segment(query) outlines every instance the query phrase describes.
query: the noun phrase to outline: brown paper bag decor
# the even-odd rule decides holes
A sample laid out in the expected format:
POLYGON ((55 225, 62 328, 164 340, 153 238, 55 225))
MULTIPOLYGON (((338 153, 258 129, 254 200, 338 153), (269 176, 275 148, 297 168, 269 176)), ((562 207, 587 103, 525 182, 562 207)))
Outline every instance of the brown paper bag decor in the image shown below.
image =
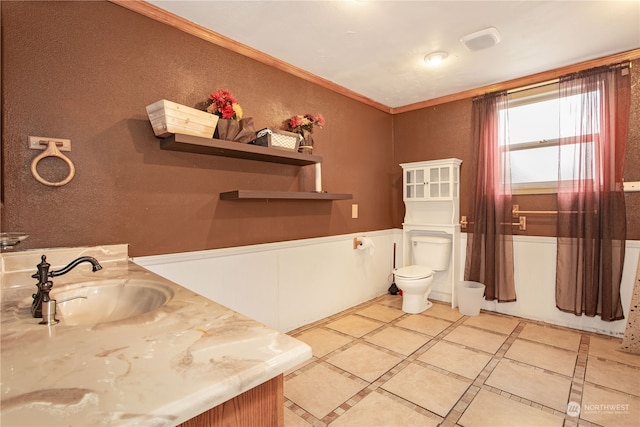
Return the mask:
POLYGON ((214 136, 214 138, 225 140, 236 141, 242 143, 248 143, 255 140, 255 131, 252 117, 249 117, 238 120, 230 119, 219 119, 214 136))

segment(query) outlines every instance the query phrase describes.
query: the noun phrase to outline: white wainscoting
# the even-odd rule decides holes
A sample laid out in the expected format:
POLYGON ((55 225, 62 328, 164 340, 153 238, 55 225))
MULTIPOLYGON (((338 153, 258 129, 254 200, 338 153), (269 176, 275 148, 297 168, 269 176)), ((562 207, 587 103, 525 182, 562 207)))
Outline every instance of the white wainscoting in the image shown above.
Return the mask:
MULTIPOLYGON (((397 243, 396 266, 402 266, 402 231, 397 229, 370 232, 186 253, 135 258, 133 261, 183 286, 283 332, 289 331, 331 315, 386 293, 392 279, 393 243, 397 243), (364 251, 353 250, 353 239, 356 235, 370 237, 376 246, 373 256, 364 251)), ((555 267, 556 239, 551 237, 514 236, 515 274, 517 301, 509 303, 483 302, 483 309, 563 326, 615 336, 623 336, 627 320, 604 322, 598 317, 577 316, 559 311, 555 305, 555 267)), ((640 249, 640 241, 628 241, 621 290, 621 296, 625 315, 628 313, 640 249)), ((464 276, 466 234, 462 232, 460 246, 460 277, 464 276)), ((433 289, 432 298, 451 302, 451 294, 444 289, 433 289)))
POLYGON ((387 230, 222 249, 134 258, 134 262, 195 292, 281 331, 286 332, 329 316, 386 293, 390 285, 393 260, 393 243, 397 243, 397 265, 401 265, 401 230, 387 230), (372 255, 367 251, 353 250, 353 237, 366 236, 374 242, 375 248, 372 255))
MULTIPOLYGON (((557 241, 555 237, 519 236, 514 236, 514 270, 517 301, 508 303, 498 303, 494 301, 483 301, 482 309, 587 331, 616 336, 623 336, 626 323, 626 319, 612 322, 601 321, 600 317, 577 316, 573 314, 563 312, 556 308, 555 299, 555 274, 557 241)), ((621 288, 621 297, 625 316, 628 315, 640 250, 640 241, 627 241, 626 246, 624 267, 621 288)), ((466 245, 466 233, 462 233, 461 238, 461 257, 462 271, 460 277, 464 277, 464 265, 466 245)))

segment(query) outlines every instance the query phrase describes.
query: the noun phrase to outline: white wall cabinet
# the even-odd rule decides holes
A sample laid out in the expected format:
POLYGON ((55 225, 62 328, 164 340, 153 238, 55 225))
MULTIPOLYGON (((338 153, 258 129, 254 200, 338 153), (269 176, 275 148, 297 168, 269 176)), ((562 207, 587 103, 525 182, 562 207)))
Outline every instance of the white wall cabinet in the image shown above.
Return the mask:
POLYGON ((458 159, 445 159, 440 160, 406 163, 400 165, 403 169, 403 199, 406 207, 404 222, 412 224, 435 224, 439 225, 450 224, 459 224, 460 168, 462 161, 458 159))
POLYGON ((453 162, 455 159, 448 159, 440 161, 420 162, 402 164, 403 170, 404 201, 445 200, 451 200, 459 197, 459 169, 460 163, 453 162))

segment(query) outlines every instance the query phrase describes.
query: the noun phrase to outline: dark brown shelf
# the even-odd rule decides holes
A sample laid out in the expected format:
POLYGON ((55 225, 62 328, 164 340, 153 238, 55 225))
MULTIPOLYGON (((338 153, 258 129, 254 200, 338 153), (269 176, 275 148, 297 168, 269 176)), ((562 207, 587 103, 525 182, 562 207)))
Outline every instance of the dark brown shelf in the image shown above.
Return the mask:
MULTIPOLYGON (((160 141, 161 149, 168 150, 227 157, 300 166, 322 163, 322 157, 285 150, 240 143, 230 141, 179 134, 174 134, 160 141)), ((245 190, 235 190, 221 193, 220 200, 251 200, 268 199, 291 200, 343 200, 352 199, 352 194, 305 192, 271 191, 245 190)))
POLYGON ((322 157, 285 150, 223 140, 179 134, 174 134, 160 141, 161 149, 219 156, 252 160, 301 166, 314 164, 322 162, 322 157))
POLYGON ((352 194, 328 193, 306 192, 269 191, 245 190, 235 190, 232 191, 220 193, 220 200, 227 200, 273 199, 292 200, 341 200, 352 199, 352 194))

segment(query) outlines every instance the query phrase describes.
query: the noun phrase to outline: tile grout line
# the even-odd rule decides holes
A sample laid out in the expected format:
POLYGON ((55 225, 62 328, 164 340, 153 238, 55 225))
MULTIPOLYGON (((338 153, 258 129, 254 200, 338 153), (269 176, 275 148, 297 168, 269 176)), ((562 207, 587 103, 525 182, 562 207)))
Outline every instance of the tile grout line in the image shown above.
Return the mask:
MULTIPOLYGON (((582 406, 582 401, 584 386, 586 375, 586 369, 590 340, 589 336, 582 334, 575 367, 572 379, 569 396, 569 400, 567 408, 567 413, 571 405, 577 405, 578 411, 582 406)), ((566 427, 577 427, 582 420, 579 419, 579 414, 573 417, 566 413, 564 425, 566 427)))
MULTIPOLYGON (((323 328, 339 334, 351 337, 351 341, 319 358, 314 358, 307 364, 290 373, 285 377, 292 378, 309 368, 322 364, 351 378, 353 374, 328 362, 328 359, 347 350, 358 343, 366 344, 386 353, 402 357, 398 363, 379 377, 370 382, 357 377, 366 386, 320 420, 285 397, 285 406, 306 422, 317 427, 325 427, 346 413, 364 398, 374 392, 386 396, 402 403, 409 408, 439 420, 442 427, 460 427, 457 423, 481 389, 503 396, 507 398, 560 417, 566 427, 603 427, 578 417, 571 417, 566 413, 568 409, 563 412, 534 402, 485 384, 491 374, 503 359, 513 361, 505 355, 527 325, 549 326, 554 329, 563 330, 567 328, 528 319, 521 319, 497 351, 493 354, 486 353, 492 357, 444 418, 407 400, 393 394, 383 388, 384 384, 409 365, 416 362, 424 367, 433 368, 432 366, 422 362, 417 359, 454 330, 468 320, 469 316, 462 316, 455 321, 442 317, 434 316, 451 324, 435 336, 396 324, 411 315, 403 315, 387 321, 358 312, 374 305, 379 304, 398 309, 396 302, 391 300, 386 294, 365 303, 298 329, 288 333, 295 336, 317 327, 323 328), (403 355, 372 342, 366 341, 366 337, 393 326, 432 338, 408 356, 403 355), (383 325, 358 337, 325 326, 349 314, 385 323, 383 325)), ((590 345, 595 345, 589 337, 598 335, 580 330, 580 342, 572 375, 567 372, 563 375, 551 370, 549 374, 560 375, 571 381, 568 396, 568 402, 575 402, 581 408, 585 384, 605 389, 610 388, 586 381, 586 370, 590 345)), ((517 364, 529 365, 529 363, 512 360, 517 364)), ((609 361, 606 357, 593 356, 599 359, 609 361)), ((615 363, 627 364, 614 360, 615 363)), ((474 328, 478 326, 466 325, 474 328)))
POLYGON ((349 314, 353 314, 357 311, 359 311, 369 306, 377 304, 389 294, 384 294, 373 299, 345 309, 339 312, 292 330, 285 334, 295 337, 308 330, 321 326, 323 326, 349 314))
MULTIPOLYGON (((313 328, 327 328, 334 332, 347 337, 352 338, 352 341, 320 357, 304 366, 300 371, 310 370, 312 366, 322 365, 344 375, 355 376, 358 380, 368 384, 357 393, 325 416, 320 420, 290 400, 285 397, 285 406, 297 408, 295 413, 306 421, 313 420, 311 424, 316 427, 322 427, 331 423, 354 406, 365 397, 379 388, 379 385, 387 381, 380 382, 381 379, 387 376, 391 372, 395 373, 388 378, 390 378, 397 373, 396 369, 406 361, 406 356, 402 355, 403 359, 386 373, 372 382, 367 381, 356 376, 326 361, 331 357, 344 351, 359 343, 366 344, 373 344, 376 348, 378 346, 365 340, 366 336, 380 330, 392 325, 393 321, 384 322, 377 328, 364 334, 360 337, 356 337, 328 327, 326 325, 348 315, 357 315, 364 318, 372 319, 368 317, 357 313, 365 308, 382 302, 385 295, 351 308, 330 317, 321 320, 314 323, 312 327, 302 327, 289 333, 294 337, 313 328), (306 418, 303 414, 307 414, 306 418)), ((291 373, 286 378, 292 378, 296 376, 291 373)))
MULTIPOLYGON (((389 394, 382 386, 410 364, 416 362, 420 356, 458 327, 464 324, 469 316, 460 316, 457 320, 441 319, 451 322, 450 325, 408 356, 398 354, 403 360, 359 392, 323 418, 317 426, 327 425, 335 420, 369 394, 377 391, 385 394, 389 394)), ((365 337, 386 328, 393 326, 400 320, 409 316, 409 313, 391 320, 359 337, 349 336, 355 339, 351 342, 317 359, 316 363, 310 363, 310 365, 325 363, 333 369, 343 370, 328 363, 327 359, 349 348, 358 343, 362 343, 379 347, 374 343, 366 341, 365 337)), ((322 321, 316 322, 314 327, 326 327, 327 324, 347 315, 357 315, 364 318, 368 317, 357 312, 369 306, 381 303, 385 305, 384 295, 369 302, 345 311, 322 321)), ((473 381, 468 388, 473 391, 469 396, 466 392, 454 406, 449 415, 454 415, 457 421, 481 388, 474 386, 473 381), (462 402, 464 408, 459 407, 462 402)), ((424 414, 441 420, 440 425, 444 425, 446 419, 398 396, 397 399, 424 414)), ((497 353, 501 359, 508 349, 505 345, 511 345, 517 335, 512 338, 508 336, 497 353)), ((519 324, 510 335, 521 330, 524 325, 518 329, 519 324)), ((350 335, 337 330, 330 329, 346 336, 350 335)), ((378 321, 378 319, 370 318, 378 321)))
MULTIPOLYGON (((597 424, 567 414, 557 410, 534 402, 485 384, 491 374, 503 359, 507 359, 506 354, 527 325, 550 326, 542 322, 520 319, 513 316, 504 316, 517 319, 518 323, 494 354, 486 352, 492 357, 479 374, 470 383, 466 391, 456 402, 444 418, 399 396, 394 395, 383 388, 384 384, 413 362, 445 374, 438 368, 422 362, 418 358, 468 320, 469 316, 461 316, 457 320, 436 316, 434 317, 451 323, 446 328, 434 336, 423 332, 395 324, 411 315, 406 314, 387 321, 358 312, 377 304, 398 309, 397 305, 386 294, 372 300, 329 317, 289 332, 293 337, 315 328, 321 328, 350 338, 351 341, 320 357, 315 357, 305 365, 288 374, 285 379, 290 379, 315 366, 322 365, 352 379, 356 379, 367 385, 321 419, 315 417, 289 399, 285 398, 285 406, 312 426, 325 427, 346 413, 368 395, 376 393, 392 398, 410 409, 438 420, 442 427, 459 427, 457 423, 466 411, 481 389, 497 394, 562 418, 566 427, 602 427, 597 424), (329 359, 360 343, 401 358, 399 362, 379 377, 371 381, 365 380, 327 361, 329 359), (406 356, 372 342, 366 341, 366 337, 394 326, 431 338, 413 352, 406 356), (379 327, 358 337, 325 326, 348 315, 354 315, 383 323, 379 327)), ((569 391, 569 401, 574 401, 581 406, 586 376, 586 370, 591 334, 580 331, 581 340, 573 375, 563 374, 571 383, 569 391)), ((551 324, 552 329, 566 329, 551 324)), ((514 360, 515 363, 530 364, 514 360)), ((479 328, 471 324, 470 328, 479 328)), ((501 333, 496 330, 490 332, 501 333)))
MULTIPOLYGON (((402 360, 378 378, 371 382, 365 381, 369 384, 337 408, 322 418, 321 423, 328 425, 350 409, 371 393, 376 392, 393 396, 393 394, 386 391, 382 386, 384 384, 409 365, 417 358, 416 353, 428 346, 433 345, 434 337, 419 333, 418 334, 422 336, 429 337, 428 341, 409 355, 400 354, 371 342, 367 341, 366 337, 379 332, 384 329, 392 327, 398 321, 411 315, 406 314, 386 322, 379 327, 359 337, 355 337, 353 341, 323 356, 320 360, 328 365, 333 366, 327 359, 349 348, 358 343, 369 345, 379 349, 385 349, 390 353, 402 358, 402 360)), ((396 396, 395 398, 414 410, 427 416, 441 418, 441 417, 405 399, 396 396)), ((370 318, 356 312, 363 310, 361 308, 350 313, 346 313, 343 315, 357 315, 361 317, 380 321, 382 320, 370 318)), ((377 303, 381 303, 384 296, 375 300, 371 305, 377 303)), ((335 369, 342 370, 341 368, 335 367, 335 369)))
POLYGON ((467 390, 456 403, 440 425, 442 427, 446 427, 455 426, 464 413, 468 408, 475 397, 483 387, 486 380, 506 353, 526 325, 525 321, 520 321, 517 325, 492 357, 485 367, 472 382, 467 390))
MULTIPOLYGON (((357 378, 369 384, 320 420, 290 400, 285 397, 285 405, 308 423, 311 418, 313 427, 323 427, 331 423, 349 410, 370 393, 375 392, 391 396, 396 400, 422 414, 439 420, 443 418, 411 402, 387 392, 381 386, 420 356, 415 354, 422 349, 427 350, 448 333, 464 322, 466 316, 462 316, 437 335, 438 339, 425 334, 419 334, 430 338, 426 343, 408 356, 397 353, 403 359, 381 376, 372 382, 357 378)), ((401 319, 409 316, 409 313, 385 323, 379 327, 359 337, 355 337, 337 330, 327 327, 326 325, 344 316, 357 315, 364 318, 368 317, 357 313, 366 307, 381 303, 385 305, 385 294, 371 301, 349 309, 323 320, 314 322, 312 327, 302 327, 288 333, 295 337, 313 328, 327 328, 342 335, 350 337, 352 341, 310 362, 302 368, 287 375, 289 379, 297 376, 299 372, 304 372, 315 366, 322 364, 333 370, 349 375, 353 375, 342 369, 331 364, 327 360, 331 357, 344 351, 359 343, 371 345, 377 348, 384 348, 366 341, 365 337, 381 330, 392 326, 401 319)), ((393 354, 397 354, 393 350, 384 349, 393 354)))
MULTIPOLYGON (((498 394, 506 393, 510 399, 513 399, 529 406, 534 407, 543 411, 563 418, 564 423, 566 419, 566 410, 562 412, 555 409, 518 396, 487 385, 482 385, 482 388, 488 391, 498 394)), ((524 365, 525 366, 532 366, 536 369, 540 369, 547 373, 547 370, 525 362, 521 362, 516 360, 507 359, 511 362, 524 365)), ((539 322, 531 322, 528 320, 521 321, 522 327, 518 328, 520 333, 528 324, 539 324, 539 322)), ((597 427, 597 425, 585 424, 581 422, 580 426, 586 427, 590 426, 597 427)), ((563 376, 564 375, 551 371, 550 374, 563 376)), ((518 337, 519 336, 514 336, 510 346, 518 337)), ((508 349, 507 348, 501 358, 504 358, 508 349)))

